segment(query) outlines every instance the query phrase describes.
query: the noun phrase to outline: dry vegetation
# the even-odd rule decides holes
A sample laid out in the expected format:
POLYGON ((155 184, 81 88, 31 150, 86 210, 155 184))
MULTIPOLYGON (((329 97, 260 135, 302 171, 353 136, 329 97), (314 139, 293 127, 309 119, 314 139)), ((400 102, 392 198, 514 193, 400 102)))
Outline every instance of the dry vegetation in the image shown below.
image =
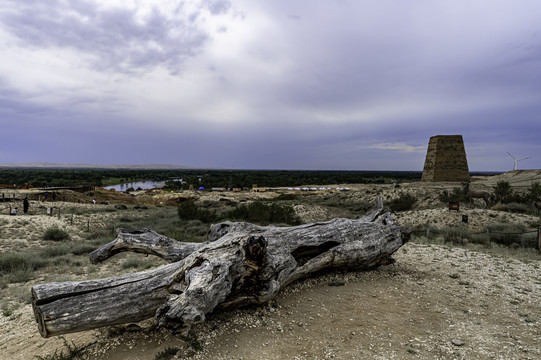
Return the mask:
MULTIPOLYGON (((540 222, 538 214, 510 213, 497 206, 485 210, 483 203, 461 204, 461 212, 450 212, 439 197, 443 190, 450 191, 459 184, 410 183, 394 188, 390 185, 349 185, 349 192, 327 191, 294 194, 278 191, 259 193, 168 193, 160 191, 141 192, 133 196, 104 191, 87 194, 65 193, 62 201, 42 203, 32 199, 29 215, 8 216, 8 203, 0 203, 0 358, 19 359, 47 358, 129 359, 167 359, 191 357, 197 359, 389 359, 463 359, 535 359, 541 357, 541 257, 533 245, 540 222), (85 254, 113 239, 115 227, 135 228, 148 227, 181 241, 204 241, 208 225, 198 220, 179 220, 177 206, 191 199, 199 207, 220 216, 241 204, 249 204, 257 200, 292 206, 303 223, 362 215, 376 196, 382 196, 389 209, 407 195, 416 200, 411 210, 394 212, 397 223, 416 228, 416 237, 395 254, 396 263, 366 272, 335 272, 322 274, 293 284, 268 305, 213 315, 187 338, 154 328, 151 320, 140 324, 95 330, 48 339, 40 338, 32 313, 29 290, 33 284, 57 281, 75 281, 105 277, 152 268, 163 263, 160 259, 132 254, 119 255, 100 265, 92 265, 85 254), (486 229, 501 229, 527 233, 504 239, 512 246, 497 245, 486 229), (69 348, 83 354, 69 356, 69 348), (53 207, 53 216, 46 215, 47 207, 53 207), (462 222, 462 215, 468 215, 468 223, 462 222)), ((472 183, 475 188, 490 188, 490 181, 472 183)))

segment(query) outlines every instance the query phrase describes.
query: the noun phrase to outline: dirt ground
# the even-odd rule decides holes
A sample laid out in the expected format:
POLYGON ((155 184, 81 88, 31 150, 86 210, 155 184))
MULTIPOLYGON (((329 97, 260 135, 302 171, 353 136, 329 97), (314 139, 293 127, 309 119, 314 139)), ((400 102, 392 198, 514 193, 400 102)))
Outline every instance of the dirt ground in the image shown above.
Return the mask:
MULTIPOLYGON (((9 316, 0 316, 0 359, 32 359, 65 350, 64 343, 86 348, 83 359, 155 359, 157 354, 168 348, 179 348, 178 354, 171 358, 217 359, 541 359, 541 256, 532 254, 527 258, 512 255, 517 251, 509 249, 509 254, 498 252, 479 252, 472 248, 461 248, 412 241, 406 244, 393 256, 396 262, 370 271, 324 273, 292 284, 269 303, 263 306, 210 315, 205 323, 195 327, 189 338, 163 330, 154 330, 152 319, 135 325, 93 330, 44 340, 38 333, 31 306, 23 304, 9 316)), ((429 205, 439 190, 453 185, 405 184, 398 190, 412 192, 425 201, 428 208, 397 214, 397 224, 412 226, 425 224, 460 225, 460 215, 467 213, 473 221, 468 225, 475 229, 491 221, 526 223, 539 221, 538 217, 465 207, 460 214, 429 205)), ((375 195, 392 196, 398 189, 364 185, 351 188, 350 196, 360 202, 367 201, 375 195)), ((334 215, 323 207, 302 206, 297 209, 305 221, 324 220, 334 215)), ((32 285, 43 281, 38 278, 27 283, 10 284, 3 294, 27 292, 32 285)), ((12 230, 21 217, 0 216, 2 234, 12 230)), ((35 214, 34 232, 38 233, 47 225, 39 223, 56 219, 35 214)), ((5 251, 8 242, 14 240, 8 235, 0 235, 1 250, 5 251)), ((30 232, 16 241, 19 246, 36 234, 30 232)), ((207 195, 234 198, 239 195, 207 195)), ((101 277, 99 267, 94 277, 101 277)))
MULTIPOLYGON (((149 322, 135 332, 125 329, 119 330, 120 335, 112 336, 105 331, 92 331, 64 336, 79 346, 90 345, 86 359, 154 359, 157 353, 169 347, 179 347, 179 358, 192 355, 194 359, 483 359, 541 359, 541 280, 539 276, 541 261, 527 262, 493 256, 463 249, 434 245, 408 243, 394 255, 397 263, 366 272, 336 272, 321 275, 293 284, 268 305, 210 316, 206 323, 196 328, 194 338, 190 341, 165 330, 153 331, 149 322), (341 281, 344 286, 328 286, 341 281)), ((43 339, 38 335, 30 304, 17 310, 18 319, 0 318, 3 335, 0 343, 2 359, 30 359, 35 355, 49 354, 62 347, 63 339, 43 339)))

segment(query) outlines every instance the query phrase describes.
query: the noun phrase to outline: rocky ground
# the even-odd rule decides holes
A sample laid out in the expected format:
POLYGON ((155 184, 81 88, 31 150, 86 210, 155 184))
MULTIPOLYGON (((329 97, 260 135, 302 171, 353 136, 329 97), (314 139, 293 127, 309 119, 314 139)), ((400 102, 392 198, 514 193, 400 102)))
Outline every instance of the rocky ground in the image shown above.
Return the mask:
MULTIPOLYGON (((428 244, 419 238, 403 246, 394 256, 396 263, 369 271, 325 273, 294 283, 267 305, 212 315, 187 338, 167 331, 154 329, 152 320, 135 325, 101 329, 45 339, 39 335, 30 305, 24 303, 0 316, 0 359, 31 359, 66 350, 65 342, 77 348, 85 348, 83 359, 155 359, 157 354, 167 349, 179 350, 173 358, 216 359, 525 359, 541 359, 541 256, 533 250, 457 248, 446 244, 428 244)), ((390 198, 400 191, 410 192, 421 200, 420 209, 395 214, 400 225, 419 226, 435 224, 465 226, 477 229, 492 221, 529 224, 539 223, 538 217, 465 206, 460 213, 450 212, 434 200, 441 189, 451 188, 457 184, 412 184, 395 189, 389 186, 352 185, 347 197, 351 202, 362 204, 377 195, 390 198), (461 223, 461 214, 468 214, 471 221, 467 226, 461 223)), ((37 239, 50 222, 63 222, 58 225, 70 226, 68 217, 60 219, 43 214, 26 218, 0 215, 0 249, 4 252, 23 246, 41 246, 37 239), (15 231, 20 225, 29 228, 24 233, 15 231)), ((296 205, 296 210, 307 222, 322 220, 336 216, 336 212, 323 205, 296 205)), ((4 301, 18 302, 33 284, 45 281, 42 276, 25 283, 11 284, 0 292, 4 301)), ((321 193, 325 201, 344 200, 343 194, 321 193)), ((208 197, 239 199, 240 194, 207 194, 208 197)), ((96 223, 112 215, 106 212, 91 213, 96 223)), ((151 202, 172 201, 169 195, 155 195, 151 202)), ((92 276, 103 277, 103 269, 96 267, 92 276)), ((272 192, 257 196, 273 197, 272 192)))

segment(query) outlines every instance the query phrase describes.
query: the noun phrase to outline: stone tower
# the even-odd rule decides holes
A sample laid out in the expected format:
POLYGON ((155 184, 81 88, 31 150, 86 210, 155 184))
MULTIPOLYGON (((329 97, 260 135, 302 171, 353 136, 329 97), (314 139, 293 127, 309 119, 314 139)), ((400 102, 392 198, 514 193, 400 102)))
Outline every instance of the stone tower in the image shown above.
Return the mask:
POLYGON ((434 182, 447 181, 469 181, 470 179, 464 144, 463 139, 461 135, 438 135, 430 138, 422 176, 422 181, 434 182))

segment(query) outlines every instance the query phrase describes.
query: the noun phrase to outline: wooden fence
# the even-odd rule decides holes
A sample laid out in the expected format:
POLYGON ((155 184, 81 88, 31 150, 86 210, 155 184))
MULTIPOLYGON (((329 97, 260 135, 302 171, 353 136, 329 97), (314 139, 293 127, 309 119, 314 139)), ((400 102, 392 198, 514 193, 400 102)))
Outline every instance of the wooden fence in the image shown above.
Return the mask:
MULTIPOLYGON (((536 230, 520 232, 512 232, 496 231, 492 231, 488 229, 480 232, 472 232, 466 231, 468 236, 475 235, 481 235, 486 234, 490 242, 491 235, 516 235, 520 236, 522 235, 536 233, 537 235, 536 247, 541 253, 541 225, 536 230)), ((432 228, 427 228, 425 229, 416 229, 414 233, 425 235, 428 240, 431 236, 434 232, 437 233, 441 232, 432 228)))
MULTIPOLYGON (((78 214, 71 209, 62 208, 58 207, 54 207, 53 203, 49 203, 53 206, 45 207, 47 206, 32 206, 28 213, 28 216, 42 216, 44 215, 56 218, 63 221, 72 226, 76 226, 84 231, 90 232, 91 228, 104 228, 96 222, 94 222, 86 216, 78 214)), ((7 215, 11 215, 11 211, 17 207, 17 214, 14 216, 21 217, 25 217, 22 204, 11 204, 6 204, 0 207, 0 214, 7 215)))

